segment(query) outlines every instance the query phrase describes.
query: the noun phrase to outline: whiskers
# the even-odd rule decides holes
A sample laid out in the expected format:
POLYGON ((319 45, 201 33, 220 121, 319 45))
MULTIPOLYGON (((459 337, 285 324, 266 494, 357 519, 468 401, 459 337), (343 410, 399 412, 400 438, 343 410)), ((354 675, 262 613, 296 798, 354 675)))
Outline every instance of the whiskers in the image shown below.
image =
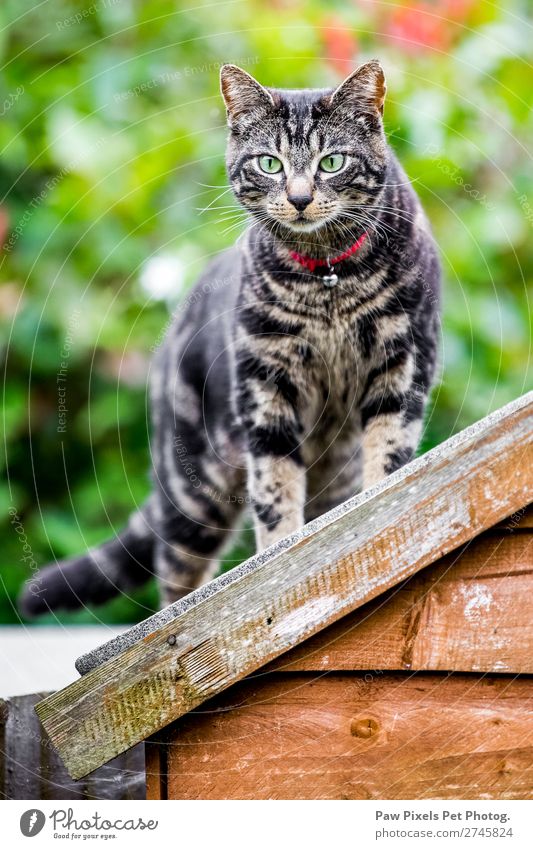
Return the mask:
MULTIPOLYGON (((229 191, 233 191, 231 186, 221 187, 215 187, 224 189, 210 203, 203 207, 196 208, 200 215, 208 213, 217 213, 214 225, 217 229, 218 234, 226 237, 233 233, 238 233, 237 244, 244 235, 255 228, 259 228, 259 232, 264 229, 268 229, 274 236, 283 240, 282 225, 278 222, 263 208, 249 209, 244 208, 236 202, 230 203, 219 203, 229 191), (243 228, 243 225, 247 225, 242 233, 238 232, 243 228)), ((215 188, 214 186, 205 186, 209 188, 215 188)))
POLYGON ((353 212, 343 210, 339 217, 335 219, 334 224, 349 240, 354 241, 361 236, 362 232, 366 232, 371 245, 372 245, 372 235, 377 239, 383 239, 388 245, 389 235, 385 226, 377 219, 364 212, 357 214, 353 212))
POLYGON ((247 218, 249 214, 238 203, 234 201, 230 203, 219 203, 227 194, 233 190, 230 184, 216 185, 199 183, 197 184, 209 189, 223 189, 208 204, 202 207, 197 207, 196 210, 201 216, 207 213, 217 213, 215 225, 229 224, 221 233, 225 234, 240 227, 247 218))
POLYGON ((208 211, 214 209, 220 209, 237 208, 236 204, 227 205, 223 206, 215 206, 216 203, 221 199, 229 192, 232 190, 232 186, 227 186, 224 190, 217 195, 212 201, 204 207, 197 208, 197 210, 200 214, 204 214, 208 211))
POLYGON ((273 236, 281 241, 285 241, 281 222, 277 221, 264 210, 258 210, 254 211, 252 216, 248 211, 242 209, 219 220, 219 223, 229 222, 228 226, 220 231, 221 235, 226 236, 231 233, 240 230, 245 222, 248 226, 238 235, 237 243, 239 243, 245 235, 256 229, 258 234, 267 229, 273 236))
POLYGON ((361 208, 367 210, 387 213, 407 222, 413 223, 416 217, 412 215, 405 209, 400 210, 395 206, 384 206, 376 204, 370 205, 361 204, 361 208))
POLYGON ((220 217, 217 222, 220 225, 227 224, 227 226, 220 230, 218 232, 225 236, 234 231, 239 229, 242 225, 244 223, 249 220, 249 214, 244 210, 239 210, 233 214, 229 214, 225 216, 220 217))
POLYGON ((340 228, 348 229, 345 220, 351 222, 366 231, 369 235, 373 233, 375 237, 383 239, 388 246, 389 238, 399 234, 401 229, 393 225, 390 219, 396 219, 410 225, 414 222, 414 216, 404 210, 400 210, 392 206, 361 204, 356 207, 341 211, 335 222, 340 228))
POLYGON ((317 248, 322 252, 329 243, 332 250, 356 241, 365 231, 372 249, 381 241, 388 246, 395 237, 401 233, 402 227, 413 225, 415 216, 406 210, 384 203, 363 203, 335 210, 336 204, 323 204, 318 211, 324 216, 313 230, 292 227, 290 219, 284 220, 281 214, 283 210, 272 210, 258 204, 256 208, 244 208, 236 202, 226 203, 222 202, 232 187, 228 185, 218 194, 210 203, 198 210, 201 215, 208 213, 217 213, 213 223, 219 235, 225 238, 234 234, 238 236, 237 243, 248 233, 255 231, 257 235, 266 231, 274 238, 286 244, 293 243, 308 243, 310 249, 317 248))

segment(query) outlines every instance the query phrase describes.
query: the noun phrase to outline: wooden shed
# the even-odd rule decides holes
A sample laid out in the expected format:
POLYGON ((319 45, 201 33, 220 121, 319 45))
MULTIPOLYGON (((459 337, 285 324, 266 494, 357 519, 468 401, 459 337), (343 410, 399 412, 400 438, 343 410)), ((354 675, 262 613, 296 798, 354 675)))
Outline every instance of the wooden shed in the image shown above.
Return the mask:
POLYGON ((148 797, 161 799, 318 799, 533 798, 533 418, 533 392, 478 423, 280 543, 77 661, 82 678, 36 705, 37 712, 72 777, 79 778, 145 739, 148 797))

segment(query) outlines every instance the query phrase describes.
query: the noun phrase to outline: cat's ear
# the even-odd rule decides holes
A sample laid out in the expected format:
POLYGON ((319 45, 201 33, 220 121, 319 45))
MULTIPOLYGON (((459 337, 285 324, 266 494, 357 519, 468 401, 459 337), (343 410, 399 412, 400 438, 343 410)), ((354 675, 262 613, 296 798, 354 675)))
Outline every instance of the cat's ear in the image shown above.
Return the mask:
POLYGON ((358 68, 342 82, 331 96, 329 104, 333 107, 348 104, 364 109, 376 110, 379 114, 383 114, 386 86, 384 73, 378 60, 371 60, 358 68))
POLYGON ((227 111, 228 124, 231 128, 243 117, 274 107, 274 102, 271 94, 249 74, 235 65, 227 64, 221 68, 220 77, 221 92, 225 102, 227 111))

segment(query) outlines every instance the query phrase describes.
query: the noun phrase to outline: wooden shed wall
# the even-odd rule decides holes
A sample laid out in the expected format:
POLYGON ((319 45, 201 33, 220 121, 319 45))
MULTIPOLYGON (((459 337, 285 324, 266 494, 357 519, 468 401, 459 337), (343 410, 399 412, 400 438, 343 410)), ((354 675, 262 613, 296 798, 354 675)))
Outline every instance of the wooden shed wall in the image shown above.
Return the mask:
POLYGON ((345 673, 318 675, 310 673, 272 673, 263 680, 249 680, 238 684, 196 713, 181 718, 164 743, 163 738, 147 747, 147 798, 202 799, 471 799, 482 798, 515 799, 533 798, 533 686, 531 679, 521 680, 507 676, 377 673, 345 673))
POLYGON ((350 615, 174 723, 147 743, 147 793, 149 798, 333 798, 533 798, 533 510, 521 512, 350 615))

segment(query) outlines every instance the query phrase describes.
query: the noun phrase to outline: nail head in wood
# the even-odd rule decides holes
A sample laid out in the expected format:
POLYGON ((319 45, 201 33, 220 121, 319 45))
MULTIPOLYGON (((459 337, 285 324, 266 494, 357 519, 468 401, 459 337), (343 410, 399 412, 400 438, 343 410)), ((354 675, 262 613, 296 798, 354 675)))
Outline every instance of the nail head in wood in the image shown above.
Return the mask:
POLYGON ((351 723, 350 729, 352 736, 364 739, 368 739, 377 735, 379 730, 379 724, 375 719, 367 717, 361 718, 354 718, 351 723))

